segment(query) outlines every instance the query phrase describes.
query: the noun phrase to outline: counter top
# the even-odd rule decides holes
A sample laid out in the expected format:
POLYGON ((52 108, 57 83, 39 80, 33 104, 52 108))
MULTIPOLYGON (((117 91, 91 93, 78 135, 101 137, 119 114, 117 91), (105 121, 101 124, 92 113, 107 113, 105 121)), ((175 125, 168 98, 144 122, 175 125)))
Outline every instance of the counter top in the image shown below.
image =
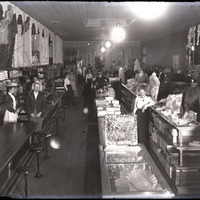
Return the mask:
POLYGON ((29 137, 31 136, 37 127, 38 125, 38 123, 32 122, 22 122, 18 123, 12 123, 4 124, 0 129, 0 172, 4 166, 15 156, 15 154, 29 137))
MULTIPOLYGON (((29 138, 37 129, 39 127, 39 123, 31 122, 18 122, 16 123, 12 123, 4 124, 4 125, 0 127, 0 170, 11 160, 20 148, 29 138)), ((59 94, 56 93, 52 94, 51 99, 52 103, 48 105, 45 114, 43 121, 43 126, 45 126, 48 121, 50 115, 51 116, 52 115, 56 106, 59 102, 62 97, 62 94, 59 94)))
POLYGON ((128 90, 131 92, 129 93, 131 93, 137 97, 137 94, 130 90, 126 85, 122 83, 122 86, 128 90))
POLYGON ((175 128, 181 131, 185 131, 196 130, 200 130, 200 125, 198 126, 181 125, 178 125, 176 124, 172 121, 163 115, 158 111, 156 110, 155 106, 151 106, 153 107, 149 107, 150 109, 159 115, 159 116, 170 124, 175 128))

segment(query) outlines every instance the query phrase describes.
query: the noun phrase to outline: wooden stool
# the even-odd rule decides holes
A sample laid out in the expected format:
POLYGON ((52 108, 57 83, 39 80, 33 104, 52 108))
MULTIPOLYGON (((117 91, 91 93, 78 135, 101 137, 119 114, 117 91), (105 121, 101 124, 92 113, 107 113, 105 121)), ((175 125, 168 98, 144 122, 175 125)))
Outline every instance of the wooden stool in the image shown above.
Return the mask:
POLYGON ((23 173, 24 174, 25 186, 25 195, 27 198, 28 194, 28 174, 33 171, 34 171, 34 167, 29 165, 30 166, 22 166, 17 168, 16 172, 22 174, 23 173))
POLYGON ((44 147, 45 150, 45 159, 48 159, 49 157, 48 152, 48 148, 47 139, 52 136, 52 134, 48 134, 44 136, 41 136, 41 139, 42 137, 44 142, 45 148, 44 147))
POLYGON ((37 146, 33 146, 31 150, 34 152, 36 152, 37 158, 37 172, 35 176, 36 177, 42 177, 43 176, 40 172, 40 152, 44 150, 43 144, 41 144, 37 146))

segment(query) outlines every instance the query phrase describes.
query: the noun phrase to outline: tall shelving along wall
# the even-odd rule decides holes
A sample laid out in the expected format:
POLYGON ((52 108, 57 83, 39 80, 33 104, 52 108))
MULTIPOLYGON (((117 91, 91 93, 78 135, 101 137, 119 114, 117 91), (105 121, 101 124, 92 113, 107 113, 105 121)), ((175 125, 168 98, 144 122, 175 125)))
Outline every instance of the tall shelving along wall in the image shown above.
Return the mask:
POLYGON ((177 125, 172 121, 158 111, 152 106, 149 110, 149 118, 150 116, 149 127, 150 140, 149 142, 150 148, 150 152, 153 157, 161 170, 162 170, 171 186, 176 194, 181 194, 200 195, 200 165, 199 159, 200 153, 200 149, 198 145, 194 146, 189 144, 193 141, 199 141, 200 137, 199 133, 200 129, 200 124, 198 123, 194 125, 177 125))
POLYGON ((53 83, 53 79, 59 77, 62 70, 61 69, 63 66, 63 42, 61 38, 53 33, 47 28, 20 9, 9 2, 0 2, 0 9, 2 9, 2 14, 0 22, 1 39, 0 40, 0 109, 0 125, 2 125, 2 121, 5 110, 4 96, 6 93, 6 84, 10 81, 15 82, 19 84, 17 98, 18 104, 23 104, 25 95, 28 90, 28 84, 30 81, 30 77, 37 74, 45 86, 45 91, 50 93, 53 83))

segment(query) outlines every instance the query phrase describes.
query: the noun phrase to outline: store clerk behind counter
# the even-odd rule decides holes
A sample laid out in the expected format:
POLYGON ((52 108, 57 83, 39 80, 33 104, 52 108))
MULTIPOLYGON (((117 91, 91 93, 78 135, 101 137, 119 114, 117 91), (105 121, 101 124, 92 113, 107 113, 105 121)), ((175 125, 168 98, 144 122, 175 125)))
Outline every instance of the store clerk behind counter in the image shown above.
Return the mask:
POLYGON ((155 103, 150 96, 147 96, 147 88, 148 84, 142 83, 138 89, 138 95, 135 100, 134 109, 132 113, 137 115, 137 119, 138 137, 138 142, 141 143, 143 143, 148 149, 149 136, 148 129, 149 131, 148 124, 149 120, 149 116, 147 111, 146 109, 151 106, 155 104, 155 103))
POLYGON ((101 88, 102 90, 104 87, 105 86, 109 83, 109 78, 103 75, 102 76, 102 71, 98 71, 97 77, 95 78, 94 83, 94 88, 97 90, 101 88))

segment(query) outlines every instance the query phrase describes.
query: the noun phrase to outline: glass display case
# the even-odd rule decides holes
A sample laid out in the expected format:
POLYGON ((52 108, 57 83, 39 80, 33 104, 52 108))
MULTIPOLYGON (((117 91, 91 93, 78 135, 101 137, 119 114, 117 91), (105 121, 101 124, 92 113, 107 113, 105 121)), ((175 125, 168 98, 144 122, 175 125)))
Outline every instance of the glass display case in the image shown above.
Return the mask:
POLYGON ((99 123, 101 138, 99 146, 100 162, 101 172, 102 190, 102 194, 103 198, 134 198, 138 197, 143 198, 154 197, 167 198, 165 197, 171 198, 174 194, 171 189, 164 177, 153 160, 146 148, 143 144, 138 144, 137 131, 137 120, 136 116, 132 115, 121 115, 117 116, 113 115, 107 115, 104 117, 104 121, 98 121, 99 123))
POLYGON ((145 198, 152 197, 171 198, 174 194, 169 186, 167 182, 159 170, 143 144, 138 144, 138 145, 123 147, 109 148, 103 149, 103 145, 99 145, 100 158, 101 170, 102 188, 102 192, 103 198, 122 198, 127 197, 131 198, 140 197, 145 198))

